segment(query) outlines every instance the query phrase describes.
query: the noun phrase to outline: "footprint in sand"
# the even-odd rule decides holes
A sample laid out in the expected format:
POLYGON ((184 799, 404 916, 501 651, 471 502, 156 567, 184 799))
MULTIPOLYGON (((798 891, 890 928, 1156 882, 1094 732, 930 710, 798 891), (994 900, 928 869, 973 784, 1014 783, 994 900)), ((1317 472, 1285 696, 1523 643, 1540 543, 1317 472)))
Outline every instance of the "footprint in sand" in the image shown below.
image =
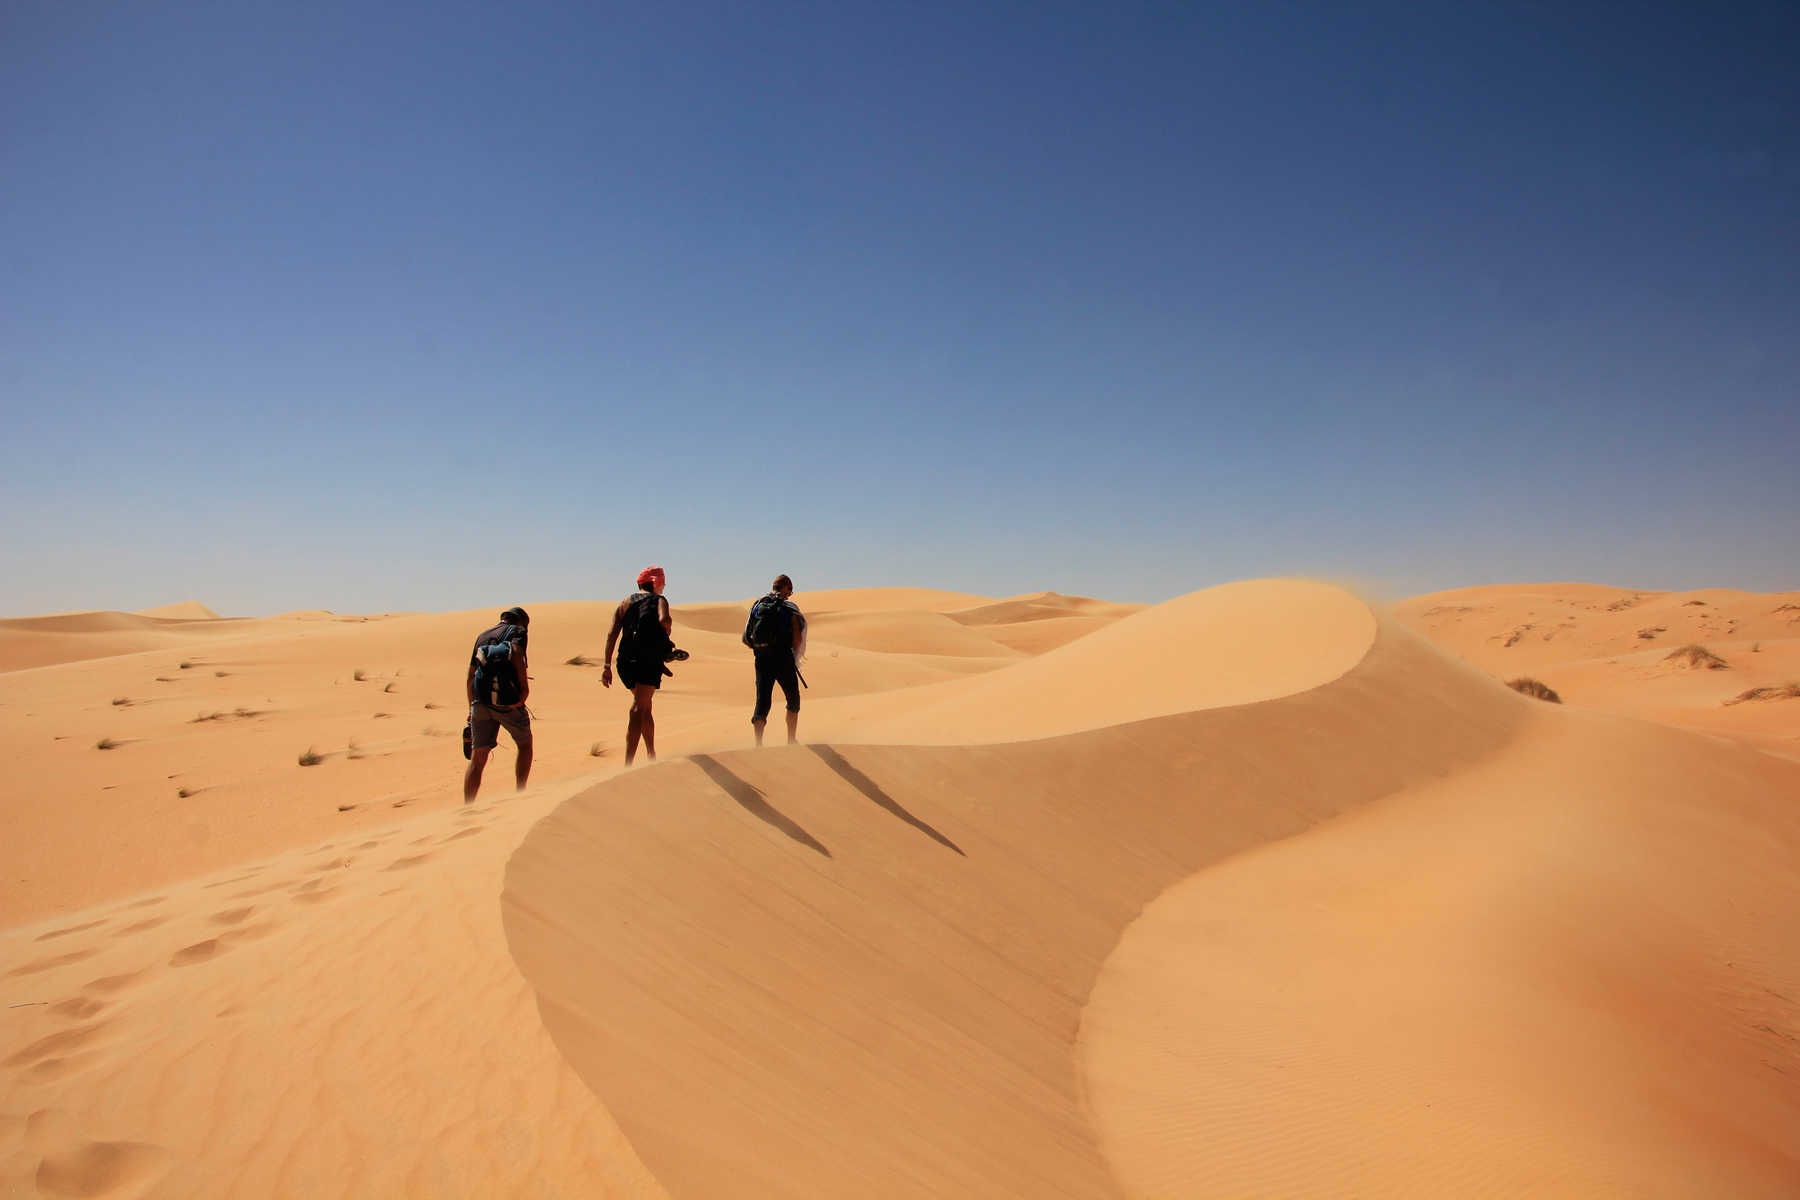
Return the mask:
POLYGON ((439 844, 444 844, 477 835, 484 831, 482 827, 471 827, 462 830, 445 838, 441 839, 439 844))
POLYGON ((18 1051, 5 1060, 5 1065, 13 1067, 41 1064, 48 1060, 54 1060, 91 1045, 98 1040, 108 1027, 106 1021, 67 1029, 41 1038, 18 1051))
POLYGON ((82 1198, 138 1196, 145 1193, 165 1175, 173 1162, 173 1155, 162 1147, 145 1143, 88 1141, 45 1155, 40 1162, 35 1175, 36 1186, 43 1194, 82 1198))
POLYGON ((289 885, 284 881, 277 881, 230 894, 229 900, 239 900, 262 896, 274 891, 279 890, 289 885))
POLYGON ((96 998, 78 995, 55 1003, 49 1006, 47 1011, 55 1016, 78 1020, 85 1020, 95 1016, 109 1007, 109 1002, 96 998))
POLYGON ((147 931, 166 923, 170 919, 166 916, 156 916, 141 920, 118 930, 112 935, 116 938, 147 931))
POLYGON ((138 971, 97 978, 85 985, 82 991, 99 993, 105 995, 115 995, 138 983, 148 972, 148 967, 138 971))
POLYGON ((83 924, 64 928, 48 932, 40 935, 34 941, 43 942, 92 929, 106 924, 109 918, 103 918, 83 924))
POLYGON ((239 908, 225 910, 212 914, 209 919, 215 924, 226 925, 233 925, 240 924, 256 911, 255 906, 247 906, 239 908))
POLYGON ((127 906, 129 909, 137 909, 149 907, 166 902, 167 896, 155 896, 136 901, 127 906))
POLYGON ((168 966, 181 967, 207 961, 215 957, 226 948, 220 938, 209 938, 178 950, 169 960, 168 966))
POLYGON ((90 947, 53 957, 34 961, 14 969, 8 973, 8 977, 16 977, 39 973, 56 967, 90 958, 99 952, 99 947, 90 947))
POLYGON ((431 859, 433 855, 428 853, 399 858, 383 869, 390 871, 406 869, 423 863, 431 859))

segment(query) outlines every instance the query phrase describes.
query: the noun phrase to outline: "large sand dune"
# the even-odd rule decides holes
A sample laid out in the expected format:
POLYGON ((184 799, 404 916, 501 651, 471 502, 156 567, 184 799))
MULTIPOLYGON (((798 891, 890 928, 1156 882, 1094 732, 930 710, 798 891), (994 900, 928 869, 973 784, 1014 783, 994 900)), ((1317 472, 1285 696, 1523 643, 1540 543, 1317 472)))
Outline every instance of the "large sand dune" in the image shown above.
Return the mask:
MULTIPOLYGON (((676 605, 677 640, 695 653, 658 701, 663 763, 620 771, 621 698, 594 677, 610 604, 531 604, 540 770, 517 796, 503 747, 477 805, 458 804, 454 740, 466 643, 492 613, 277 617, 154 647, 14 670, 5 730, 20 775, 7 785, 7 930, 0 937, 0 1193, 26 1195, 1795 1195, 1800 1180, 1800 765, 1760 752, 1762 729, 1708 736, 1519 696, 1492 678, 1483 635, 1433 630, 1453 607, 1521 604, 1515 596, 1431 598, 1389 618, 1323 585, 1270 580, 1212 589, 1147 609, 1045 594, 999 600, 918 589, 801 595, 814 620, 802 746, 749 750, 741 605, 676 605), (1474 666, 1426 642, 1408 624, 1457 644, 1474 666), (317 767, 292 762, 306 741, 333 753, 317 767)), ((1780 598, 1700 594, 1662 623, 1729 602, 1778 609, 1780 598)), ((1630 595, 1566 593, 1578 623, 1630 595)), ((18 638, 113 636, 115 631, 21 630, 18 638)))

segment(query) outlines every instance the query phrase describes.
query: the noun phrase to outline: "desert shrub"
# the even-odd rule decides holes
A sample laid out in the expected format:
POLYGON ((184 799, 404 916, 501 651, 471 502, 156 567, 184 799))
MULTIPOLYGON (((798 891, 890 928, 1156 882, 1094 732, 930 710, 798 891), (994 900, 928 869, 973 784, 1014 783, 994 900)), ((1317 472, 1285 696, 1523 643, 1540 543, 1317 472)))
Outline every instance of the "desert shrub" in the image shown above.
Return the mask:
POLYGON ((1783 685, 1751 688, 1730 699, 1723 702, 1727 706, 1748 701, 1778 700, 1800 698, 1800 683, 1791 683, 1783 685))
POLYGON ((1507 686, 1525 695, 1541 700, 1553 703, 1561 703, 1560 695, 1537 679, 1526 677, 1520 677, 1507 681, 1507 686))
POLYGON ((120 743, 109 737, 104 737, 96 743, 96 749, 101 750, 109 750, 117 747, 120 743))
POLYGON ((366 672, 362 669, 358 668, 353 673, 353 680, 359 682, 365 681, 366 677, 366 672))
POLYGON ((1689 644, 1677 648, 1664 657, 1664 661, 1673 661, 1690 669, 1724 669, 1728 667, 1728 663, 1702 645, 1696 644, 1689 644))
POLYGON ((298 758, 298 764, 303 767, 307 767, 319 764, 323 761, 323 757, 317 754, 310 746, 307 751, 303 752, 298 758))
POLYGON ((115 697, 111 702, 113 706, 129 706, 133 703, 129 697, 115 697))

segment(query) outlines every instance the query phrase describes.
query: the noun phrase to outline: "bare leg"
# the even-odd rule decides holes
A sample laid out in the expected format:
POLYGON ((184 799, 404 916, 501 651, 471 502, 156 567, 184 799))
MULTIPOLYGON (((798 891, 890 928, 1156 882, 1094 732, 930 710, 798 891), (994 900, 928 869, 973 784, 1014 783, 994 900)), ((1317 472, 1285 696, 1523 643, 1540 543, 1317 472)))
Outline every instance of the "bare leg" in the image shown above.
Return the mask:
POLYGON ((763 744, 764 731, 766 724, 766 720, 753 720, 752 724, 755 736, 755 745, 760 748, 763 744))
POLYGON ((527 785, 533 758, 533 744, 528 742, 518 749, 515 775, 516 789, 523 791, 527 785))
POLYGON ((653 713, 653 703, 657 688, 647 685, 643 685, 634 689, 637 698, 636 705, 641 711, 640 727, 643 747, 649 760, 654 762, 656 757, 655 740, 655 723, 653 713))
POLYGON ((629 713, 626 739, 625 764, 628 766, 632 764, 636 755, 641 732, 642 715, 634 700, 633 705, 629 713))
POLYGON ((477 796, 486 762, 492 748, 477 747, 472 749, 471 756, 465 772, 464 787, 464 803, 472 802, 477 796))
POLYGON ((787 741, 789 745, 797 743, 797 728, 799 713, 790 709, 786 714, 787 734, 787 741))

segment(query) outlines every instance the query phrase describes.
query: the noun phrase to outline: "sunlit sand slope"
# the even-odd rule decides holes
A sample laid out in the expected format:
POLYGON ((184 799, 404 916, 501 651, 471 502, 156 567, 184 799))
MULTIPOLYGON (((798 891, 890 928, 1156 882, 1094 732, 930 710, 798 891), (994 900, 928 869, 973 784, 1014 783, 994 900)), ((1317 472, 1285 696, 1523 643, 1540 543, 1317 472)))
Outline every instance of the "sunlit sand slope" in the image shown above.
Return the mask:
MULTIPOLYGON (((1026 743, 952 747, 820 745, 703 756, 643 769, 574 798, 534 828, 509 863, 502 908, 509 942, 557 1045, 617 1121, 644 1164, 673 1195, 1115 1195, 1120 1189, 1083 1101, 1075 1047, 1083 1006, 1104 961, 1145 904, 1195 872, 1395 792, 1445 776, 1503 748, 1529 717, 1529 703, 1394 627, 1381 629, 1355 600, 1311 585, 1263 584, 1163 605, 1065 648, 1072 652, 1142 621, 1164 654, 1135 660, 1136 675, 1168 705, 1183 703, 1167 674, 1179 676, 1190 709, 1235 698, 1228 685, 1192 670, 1184 621, 1199 613, 1215 621, 1208 653, 1230 675, 1235 640, 1274 607, 1303 622, 1265 652, 1280 683, 1245 681, 1235 694, 1289 691, 1282 699, 1186 712, 1026 743), (1295 643, 1312 659, 1312 687, 1286 657, 1295 643)), ((1084 687, 1088 659, 1070 655, 1069 665, 1008 696, 1084 687)), ((993 735, 971 716, 961 732, 993 735)), ((993 681, 1067 652, 1008 668, 993 681)), ((1052 704, 1051 721, 1075 718, 1052 704)))
POLYGON ((1376 635, 1376 617, 1358 598, 1332 586, 1301 580, 1263 580, 1229 584, 1192 593, 1114 622, 1076 641, 999 671, 956 685, 871 725, 867 735, 885 742, 1006 741, 1039 738, 1127 723, 1202 708, 1251 703, 1298 693, 1333 679, 1359 663, 1376 635))
POLYGON ((1270 845, 1193 877, 1155 902, 1108 960, 1083 1021, 1081 1062, 1102 1144, 1129 1193, 1158 1196, 1471 1196, 1792 1197, 1800 1194, 1800 766, 1755 751, 1645 724, 1543 706, 1506 752, 1287 842, 1270 845))
POLYGON ((200 605, 183 605, 141 613, 89 612, 0 619, 0 672, 198 644, 216 635, 240 634, 257 623, 211 617, 200 605))

